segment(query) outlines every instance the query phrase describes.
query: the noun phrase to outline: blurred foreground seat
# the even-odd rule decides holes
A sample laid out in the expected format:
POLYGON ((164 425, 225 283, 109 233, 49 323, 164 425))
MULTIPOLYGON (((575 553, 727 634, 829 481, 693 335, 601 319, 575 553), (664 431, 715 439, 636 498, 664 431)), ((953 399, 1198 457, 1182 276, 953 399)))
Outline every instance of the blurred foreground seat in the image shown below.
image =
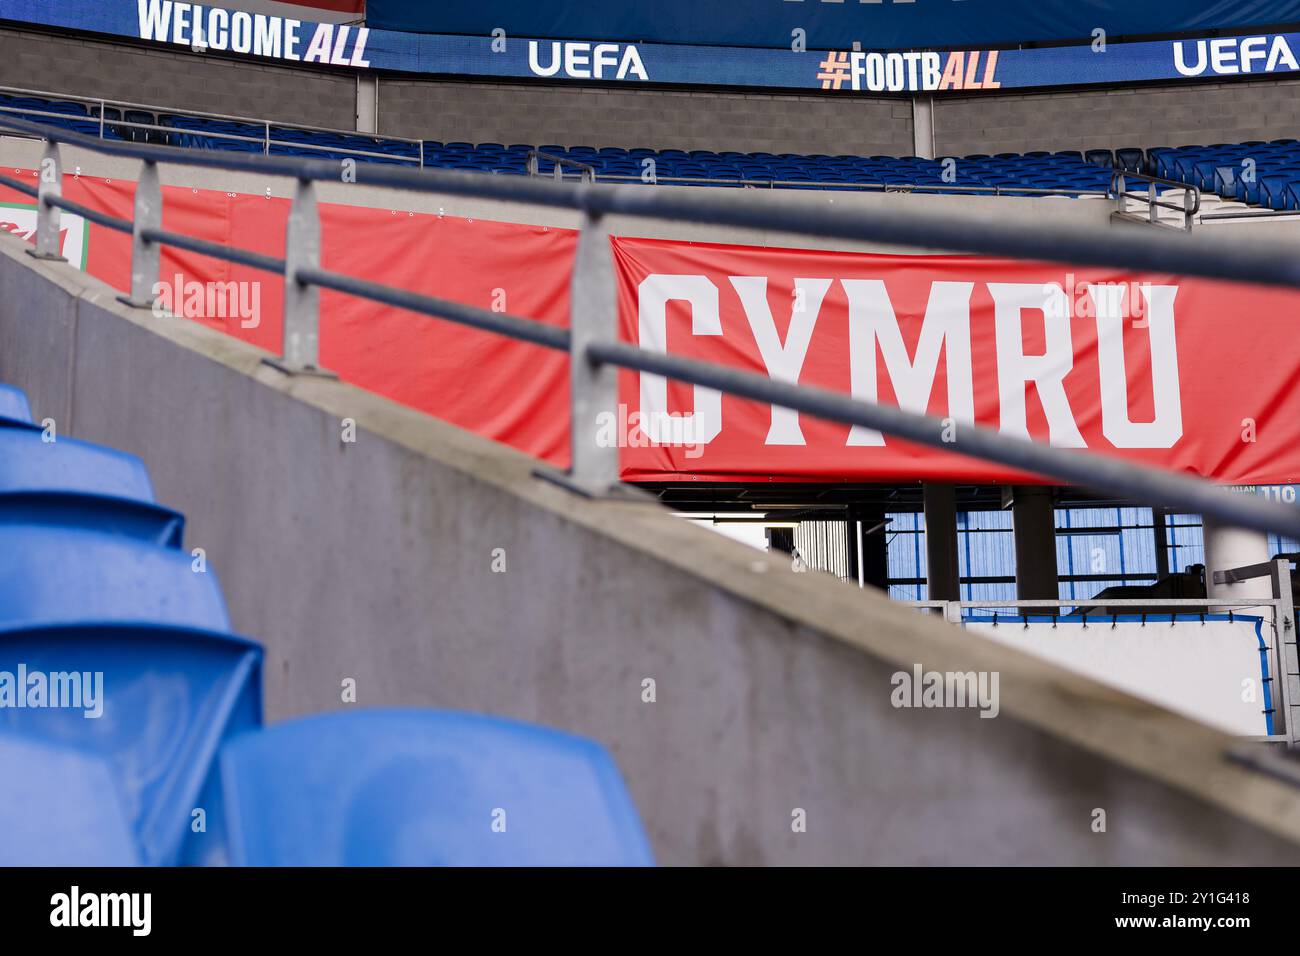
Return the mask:
POLYGON ((108 762, 99 756, 0 731, 0 867, 25 866, 132 866, 140 863, 127 813, 108 762))
POLYGON ((0 383, 0 424, 21 425, 31 425, 32 419, 29 404, 25 393, 16 387, 0 383))
POLYGON ((232 863, 239 865, 314 866, 464 865, 477 866, 653 865, 651 851, 634 806, 614 762, 603 747, 591 740, 520 722, 460 713, 405 710, 370 710, 305 718, 235 739, 222 750, 220 764, 232 863))
MULTIPOLYGON (((22 628, 0 632, 0 696, 0 734, 30 742, 71 749, 104 762, 134 837, 140 861, 148 866, 224 860, 220 793, 211 775, 219 748, 226 739, 261 726, 261 647, 242 638, 197 629, 143 624, 86 624, 22 628)), ((97 811, 70 795, 67 801, 26 800, 23 805, 33 833, 58 829, 65 814, 70 825, 97 811)), ((108 851, 99 845, 87 847, 81 866, 108 851)), ((79 781, 99 772, 87 764, 75 770, 79 781)))

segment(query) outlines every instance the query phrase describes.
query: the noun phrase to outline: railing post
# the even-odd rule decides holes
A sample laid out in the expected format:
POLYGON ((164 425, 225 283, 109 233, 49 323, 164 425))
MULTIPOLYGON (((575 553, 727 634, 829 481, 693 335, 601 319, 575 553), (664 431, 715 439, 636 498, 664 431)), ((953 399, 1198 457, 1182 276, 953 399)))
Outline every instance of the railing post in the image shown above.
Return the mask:
POLYGON ((157 164, 149 160, 144 160, 135 194, 132 239, 131 282, 129 295, 118 296, 118 300, 137 308, 152 308, 155 300, 155 290, 159 277, 161 248, 159 244, 146 241, 143 237, 145 229, 161 229, 162 215, 162 199, 157 164))
POLYGON ((283 337, 282 356, 279 360, 265 359, 267 363, 288 374, 306 374, 334 377, 332 373, 319 368, 319 287, 298 281, 297 277, 299 269, 318 269, 320 265, 320 224, 314 183, 308 179, 299 179, 287 221, 283 307, 283 337))
POLYGON ((1193 231, 1194 217, 1194 211, 1198 204, 1196 195, 1190 187, 1184 191, 1184 229, 1189 232, 1193 231))
POLYGON ((1158 223, 1159 215, 1159 208, 1157 204, 1159 200, 1157 183, 1153 181, 1148 183, 1148 213, 1149 221, 1153 224, 1158 223))
POLYGON ((36 259, 57 261, 66 261, 61 253, 60 240, 60 209, 47 201, 51 198, 61 198, 62 172, 60 151, 57 143, 47 139, 38 174, 37 218, 36 248, 26 251, 36 259))
POLYGON ((1281 722, 1275 721, 1275 733, 1284 734, 1289 746, 1300 740, 1300 729, 1296 725, 1296 718, 1300 713, 1300 701, 1296 695, 1300 688, 1300 661, 1298 657, 1297 629, 1295 620, 1296 610, 1293 600, 1292 579, 1289 558, 1277 558, 1273 560, 1272 579, 1275 601, 1273 647, 1277 668, 1273 685, 1275 716, 1281 715, 1281 722))
POLYGON ((586 348, 593 343, 618 341, 618 311, 609 232, 600 213, 587 210, 581 226, 571 282, 570 356, 571 422, 571 467, 567 475, 539 469, 539 475, 589 497, 604 497, 625 492, 619 481, 620 438, 617 423, 625 418, 618 411, 618 368, 593 362, 586 357, 586 348))

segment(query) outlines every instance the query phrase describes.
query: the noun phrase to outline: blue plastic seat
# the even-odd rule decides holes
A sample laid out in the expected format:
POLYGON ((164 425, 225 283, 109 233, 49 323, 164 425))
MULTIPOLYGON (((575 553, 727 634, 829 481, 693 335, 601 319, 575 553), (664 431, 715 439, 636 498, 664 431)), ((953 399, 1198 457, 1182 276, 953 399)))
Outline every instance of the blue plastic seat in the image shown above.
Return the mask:
POLYGON ((16 387, 0 383, 0 424, 32 425, 32 417, 30 407, 25 393, 16 387))
POLYGON ((1281 190, 1282 200, 1281 208, 1290 211, 1300 210, 1300 179, 1291 178, 1281 190))
POLYGON ((222 861, 224 857, 223 809, 214 769, 215 757, 225 740, 261 726, 261 648, 241 638, 209 631, 152 625, 84 625, 22 629, 0 633, 0 671, 26 675, 28 706, 0 708, 0 732, 57 746, 69 746, 105 760, 135 837, 141 862, 150 865, 222 861), (60 700, 46 696, 46 706, 33 706, 33 675, 45 675, 48 688, 61 687, 60 700), (195 832, 197 819, 204 819, 205 832, 195 832))
POLYGON ((173 510, 155 504, 124 498, 57 491, 0 491, 0 525, 31 524, 87 529, 131 538, 165 548, 178 549, 182 546, 185 521, 183 515, 173 510))
POLYGON ((1145 160, 1143 152, 1140 148, 1121 148, 1116 150, 1115 155, 1118 167, 1130 172, 1143 172, 1145 160))
POLYGON ((520 722, 459 713, 404 710, 372 710, 310 717, 234 739, 221 750, 220 764, 232 864, 258 866, 423 865, 652 865, 650 846, 618 770, 603 747, 587 739, 520 722))
POLYGON ((1222 161, 1219 157, 1199 158, 1190 164, 1190 183, 1205 191, 1212 191, 1214 179, 1218 169, 1222 165, 1222 161))
POLYGON ((0 730, 0 867, 30 866, 117 867, 138 865, 140 860, 127 812, 111 767, 103 757, 66 746, 56 746, 0 730))
POLYGON ((1291 176, 1284 173, 1262 176, 1259 180, 1259 195, 1261 204, 1273 209, 1281 211, 1286 209, 1286 190, 1291 181, 1291 176))
POLYGON ((147 502, 154 502, 153 489, 143 462, 135 456, 87 442, 61 436, 47 443, 40 428, 0 425, 0 492, 29 491, 61 491, 103 495, 147 502))
POLYGON ((214 570, 196 571, 190 554, 119 533, 111 526, 105 529, 43 522, 39 511, 10 513, 0 504, 0 632, 40 626, 86 622, 147 622, 220 631, 229 630, 228 614, 214 570))
POLYGON ((1213 192, 1225 198, 1237 199, 1243 190, 1244 186, 1238 175, 1238 167, 1231 165, 1217 165, 1214 170, 1213 183, 1213 192))

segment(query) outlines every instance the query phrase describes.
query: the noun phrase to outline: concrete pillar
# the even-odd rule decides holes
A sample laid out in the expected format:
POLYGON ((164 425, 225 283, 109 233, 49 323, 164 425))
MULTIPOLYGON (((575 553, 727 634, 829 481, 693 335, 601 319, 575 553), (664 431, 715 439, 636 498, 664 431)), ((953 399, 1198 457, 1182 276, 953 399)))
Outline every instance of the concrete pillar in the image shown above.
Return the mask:
POLYGON ((1018 600, 1055 600, 1059 598, 1054 517, 1053 488, 1042 486, 1016 486, 1013 490, 1013 524, 1016 565, 1016 590, 1018 600))
POLYGON ((912 99, 913 111, 913 135, 914 141, 913 154, 919 157, 931 159, 935 158, 935 141, 933 121, 933 98, 928 96, 917 96, 912 99))
POLYGON ((378 134, 378 76, 366 74, 358 74, 356 92, 356 130, 361 133, 378 134))
POLYGON ((955 485, 928 483, 923 486, 928 595, 929 600, 960 600, 956 495, 955 485))
POLYGON ((1204 518, 1203 527, 1205 554, 1207 595, 1212 598, 1238 599, 1272 597, 1272 580, 1268 575, 1235 583, 1215 584, 1214 572, 1242 566, 1264 563, 1271 557, 1268 538, 1264 533, 1225 526, 1204 518))

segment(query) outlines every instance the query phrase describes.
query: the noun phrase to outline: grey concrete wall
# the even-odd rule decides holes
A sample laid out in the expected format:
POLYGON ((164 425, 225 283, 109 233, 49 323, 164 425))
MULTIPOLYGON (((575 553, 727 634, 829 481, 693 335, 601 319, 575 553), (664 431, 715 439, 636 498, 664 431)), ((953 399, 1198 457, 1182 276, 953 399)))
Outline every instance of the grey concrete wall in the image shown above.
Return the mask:
POLYGON ((340 681, 356 679, 359 706, 406 705, 463 708, 535 720, 593 736, 610 746, 627 778, 662 863, 1262 864, 1300 862, 1300 793, 1226 759, 1227 737, 823 576, 802 573, 670 515, 654 504, 589 502, 535 478, 525 456, 341 383, 285 377, 261 363, 259 351, 197 325, 128 310, 101 284, 62 264, 36 263, 10 236, 0 236, 0 379, 27 389, 38 417, 55 417, 62 432, 143 455, 162 501, 188 513, 187 545, 204 547, 225 589, 236 627, 266 643, 266 701, 271 719, 340 708, 340 681), (916 663, 940 671, 997 671, 1001 714, 989 720, 968 709, 912 710, 891 707, 891 675, 916 663), (356 444, 340 441, 345 416, 360 426, 356 444), (807 811, 807 833, 791 832, 793 809, 807 811), (642 702, 642 679, 657 681, 657 702, 642 702), (505 551, 507 573, 491 572, 495 548, 505 551), (1106 832, 1091 829, 1097 808, 1106 810, 1106 832))
POLYGON ((1300 125, 1300 80, 1269 79, 1261 81, 1222 83, 1187 83, 1169 86, 1050 93, 936 97, 934 123, 937 155, 1101 148, 1172 146, 1294 138, 1300 125))
POLYGON ((86 39, 15 30, 0 28, 0 86, 116 100, 172 108, 297 123, 339 129, 356 129, 356 79, 352 74, 305 69, 291 69, 267 64, 86 39))
POLYGON ((910 155, 913 151, 911 104, 905 99, 780 95, 732 92, 699 92, 601 87, 550 86, 384 79, 380 83, 379 129, 384 134, 449 141, 668 148, 752 152, 881 155, 910 155))

